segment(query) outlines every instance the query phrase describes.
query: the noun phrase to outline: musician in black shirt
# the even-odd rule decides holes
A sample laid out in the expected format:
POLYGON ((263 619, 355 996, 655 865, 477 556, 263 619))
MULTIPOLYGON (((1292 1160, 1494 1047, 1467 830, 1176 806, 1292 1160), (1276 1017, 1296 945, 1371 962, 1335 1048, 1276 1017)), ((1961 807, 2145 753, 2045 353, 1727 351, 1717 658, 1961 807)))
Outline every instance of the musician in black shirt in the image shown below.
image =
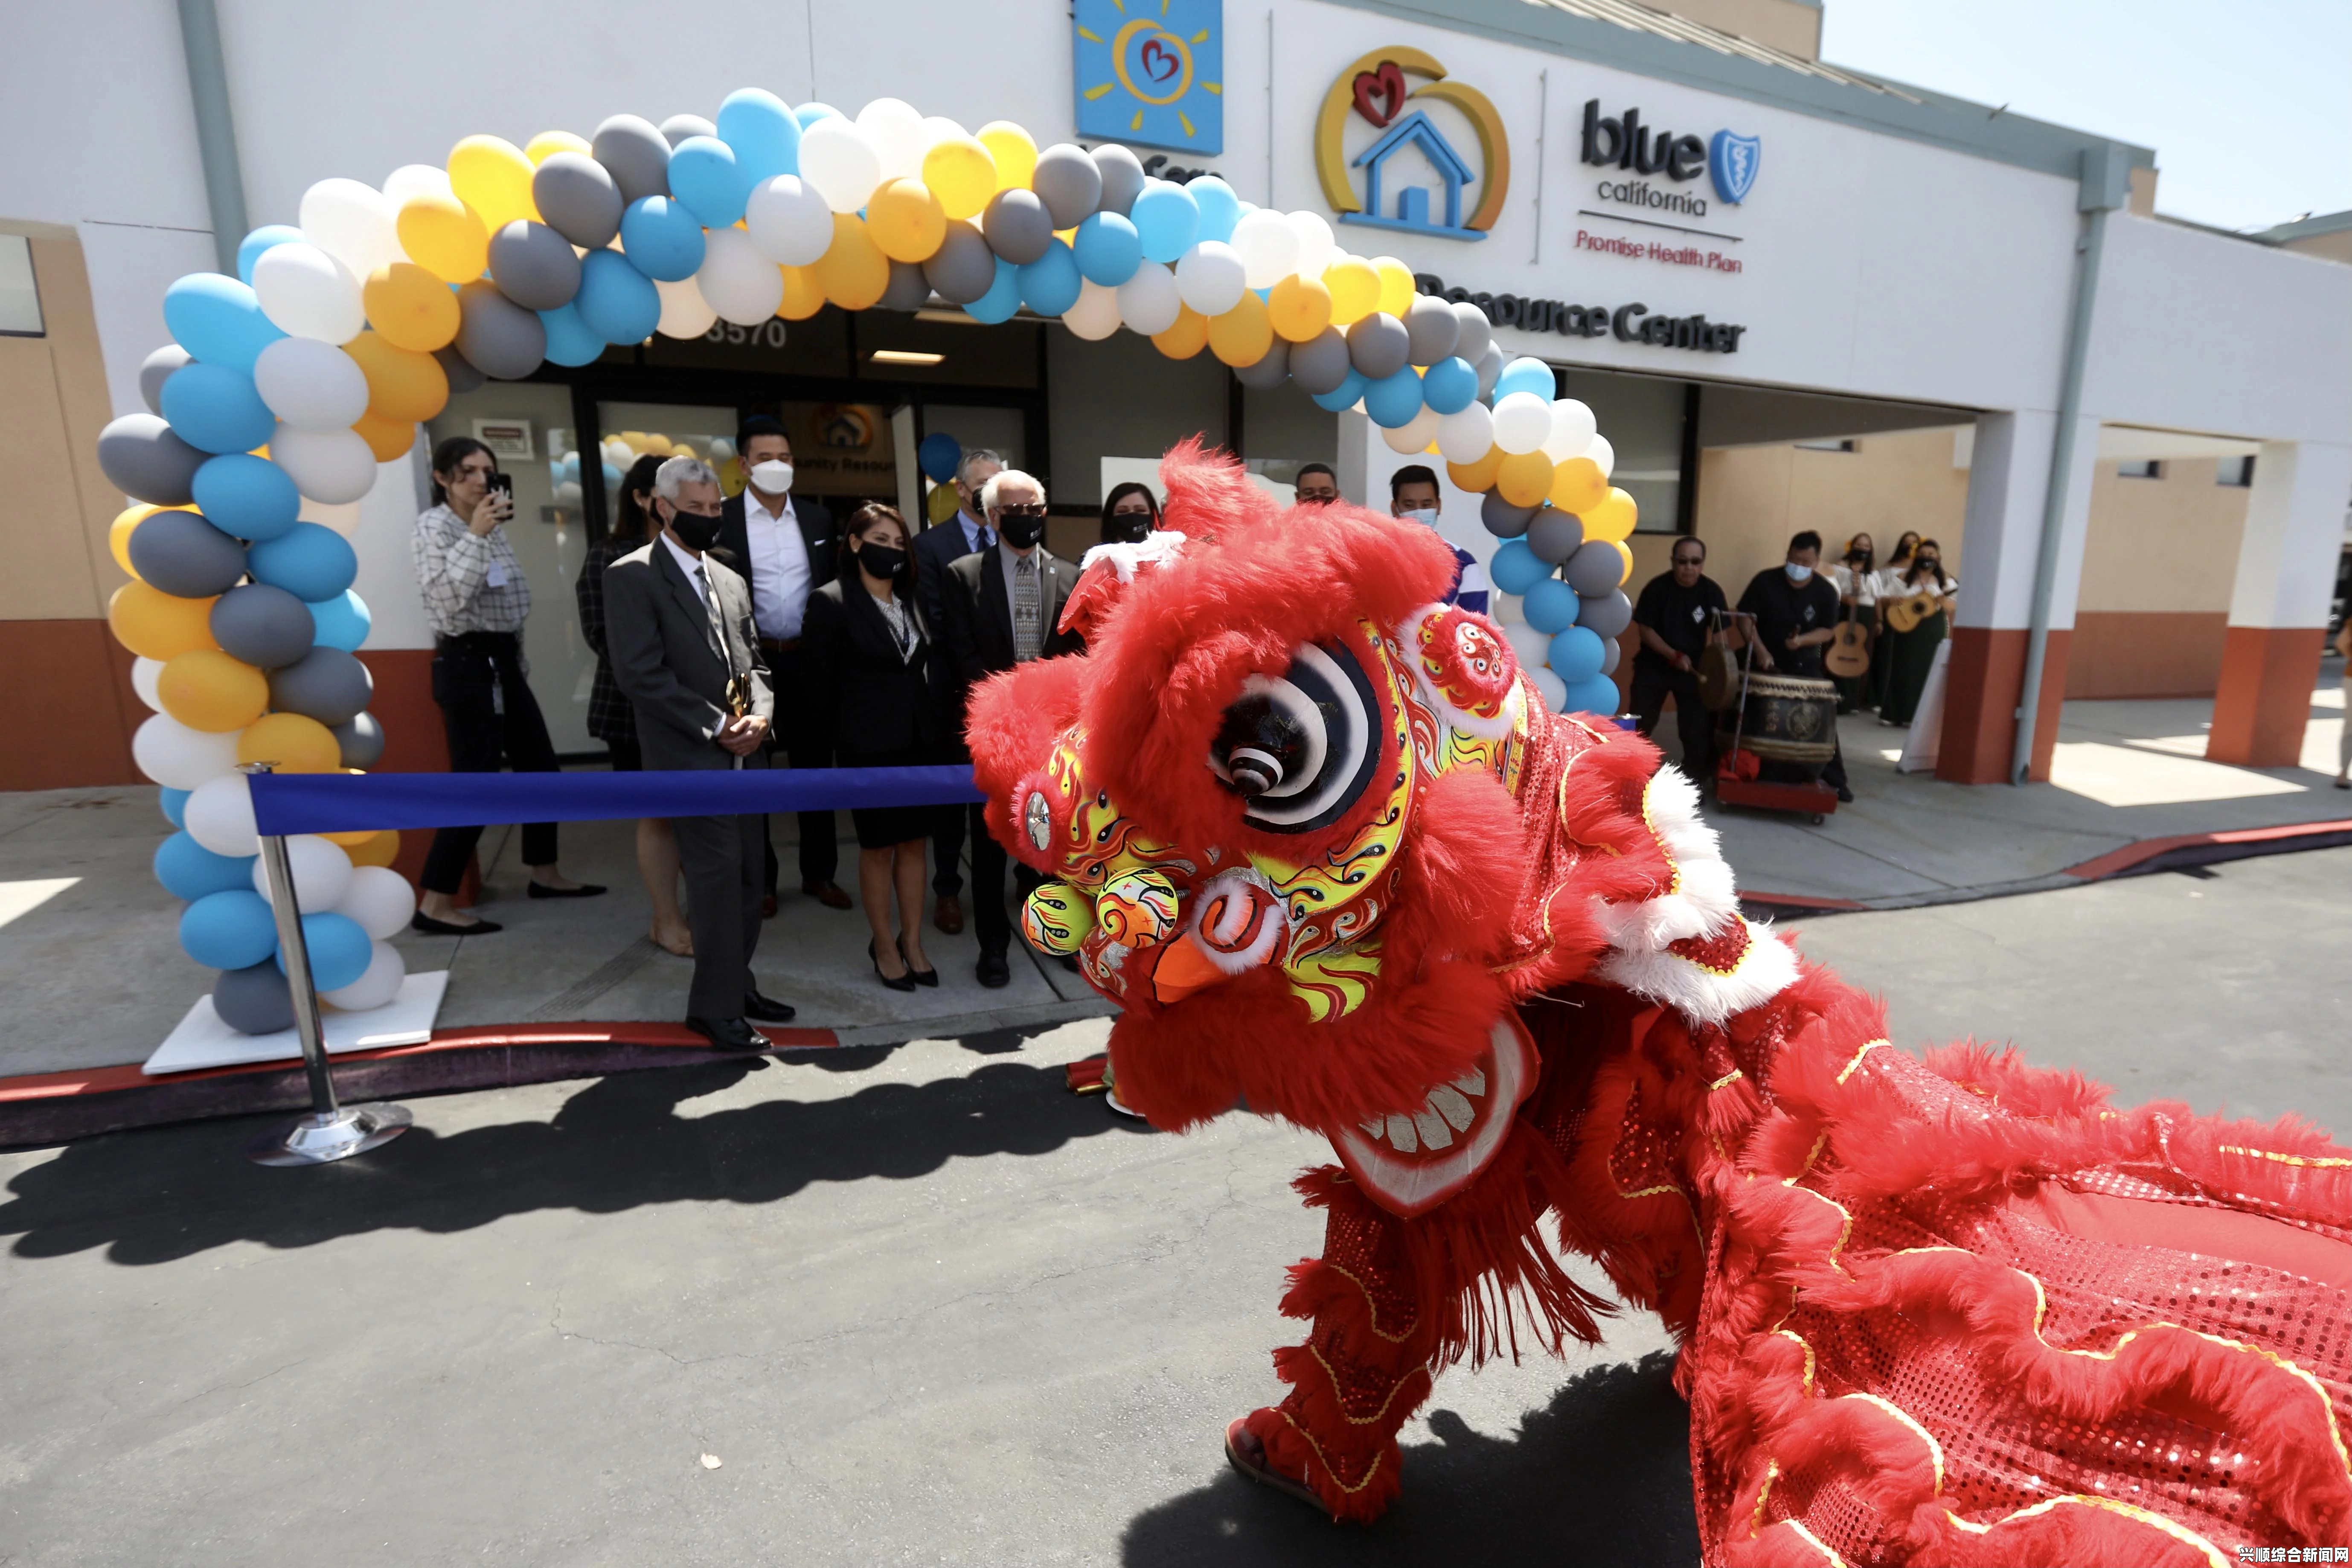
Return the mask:
MULTIPOLYGON (((1823 680, 1823 648, 1833 639, 1842 600, 1833 583, 1817 572, 1822 541, 1818 533, 1808 529, 1791 538, 1783 567, 1757 574, 1747 588, 1738 607, 1741 615, 1754 616, 1757 664, 1774 674, 1823 680)), ((1835 789, 1841 803, 1853 800, 1840 752, 1822 769, 1821 781, 1835 789)))
POLYGON ((1670 694, 1675 700, 1685 773, 1703 785, 1713 773, 1712 718, 1701 701, 1695 664, 1716 631, 1717 614, 1728 608, 1721 587, 1703 574, 1706 545, 1694 536, 1674 541, 1671 571, 1653 578, 1643 588, 1633 614, 1640 642, 1631 679, 1631 703, 1640 734, 1653 734, 1670 694))

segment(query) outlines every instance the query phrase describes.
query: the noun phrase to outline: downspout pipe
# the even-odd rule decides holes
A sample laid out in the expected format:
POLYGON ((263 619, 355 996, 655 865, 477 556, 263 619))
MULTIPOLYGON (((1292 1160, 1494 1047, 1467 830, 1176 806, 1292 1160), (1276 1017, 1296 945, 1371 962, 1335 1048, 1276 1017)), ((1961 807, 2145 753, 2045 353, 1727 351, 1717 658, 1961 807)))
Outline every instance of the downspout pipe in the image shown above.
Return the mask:
POLYGON ((177 0, 184 58, 191 89, 196 134, 219 269, 233 278, 237 274, 237 252, 249 228, 215 0, 177 0))
POLYGON ((2077 241, 2074 287, 2054 440, 2038 550, 2022 686, 2013 742, 2011 783, 2021 786, 2029 781, 2063 535, 2082 396, 2108 215, 2126 203, 2130 153, 2122 144, 2107 143, 2083 152, 2078 196, 2083 228, 2077 241))

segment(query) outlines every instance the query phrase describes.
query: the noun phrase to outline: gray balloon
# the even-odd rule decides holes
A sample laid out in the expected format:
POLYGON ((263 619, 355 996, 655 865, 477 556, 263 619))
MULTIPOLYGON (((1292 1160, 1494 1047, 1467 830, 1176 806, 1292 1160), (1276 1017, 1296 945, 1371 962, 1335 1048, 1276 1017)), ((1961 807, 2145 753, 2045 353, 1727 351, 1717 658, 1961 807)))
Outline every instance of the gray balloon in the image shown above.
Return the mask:
POLYGON ((1490 398, 1505 363, 1505 359, 1499 345, 1490 343, 1475 363, 1478 377, 1478 396, 1482 401, 1490 398))
POLYGON ((1621 591, 1612 591, 1605 594, 1586 597, 1581 596, 1577 624, 1591 630, 1605 639, 1614 639, 1632 623, 1633 608, 1630 599, 1621 591))
POLYGON ((268 678, 272 710, 300 713, 330 727, 345 723, 365 710, 373 693, 373 679, 365 665, 347 651, 321 645, 313 647, 297 660, 269 671, 268 678))
POLYGON ((208 598, 225 592, 247 575, 246 548, 194 512, 169 510, 152 514, 136 525, 128 542, 128 554, 138 577, 166 594, 187 598, 208 598))
POLYGON ((1050 213, 1055 231, 1072 228, 1097 210, 1102 200, 1104 181, 1102 168, 1086 153, 1073 144, 1057 143, 1040 153, 1030 184, 1050 213))
POLYGON ((212 994, 215 1015, 232 1028, 247 1035, 272 1034, 293 1027, 294 1017, 289 981, 271 959, 247 968, 220 972, 212 994))
POLYGON ((1276 335, 1265 354, 1253 365, 1234 368, 1234 375, 1244 386, 1258 390, 1271 390, 1281 385, 1288 379, 1291 344, 1276 335))
POLYGON ((434 351, 434 356, 442 366, 453 395, 476 390, 486 384, 487 378, 481 371, 465 359, 453 345, 434 351))
POLYGON ((995 282, 996 258, 986 237, 971 222, 949 221, 941 247, 920 266, 930 288, 950 304, 966 304, 982 298, 995 282))
POLYGON ((1098 210, 1127 216, 1145 185, 1146 174, 1133 152, 1122 145, 1108 143, 1095 148, 1091 155, 1100 172, 1101 183, 1098 210))
POLYGON ((1526 531, 1528 548, 1538 559, 1556 564, 1565 563, 1580 550, 1584 542, 1583 526, 1578 515, 1552 507, 1540 509, 1526 531))
POLYGON ((1410 361, 1413 365, 1426 368, 1454 353, 1460 334, 1460 323, 1450 303, 1433 295, 1417 294, 1403 319, 1409 343, 1410 361))
POLYGON ((1345 383, 1352 368, 1348 337, 1336 328, 1327 327, 1316 338, 1291 346, 1288 356, 1290 374, 1302 390, 1313 397, 1333 392, 1345 383))
POLYGON ((1490 533, 1499 538, 1517 538, 1526 533, 1539 509, 1517 506, 1504 499, 1498 491, 1488 491, 1481 502, 1481 521, 1490 533))
POLYGON ((160 416, 162 412, 160 401, 163 384, 173 373, 192 361, 193 356, 177 343, 169 343, 151 353, 142 363, 140 373, 140 385, 142 397, 150 409, 160 416))
POLYGON ((194 499, 191 486, 196 470, 211 457, 174 435, 165 420, 154 414, 131 414, 115 419, 102 429, 97 447, 100 463, 107 479, 133 500, 163 507, 185 505, 194 499))
POLYGON ((384 731, 370 712, 362 711, 342 724, 330 727, 339 744, 341 764, 346 767, 364 770, 373 769, 383 755, 386 745, 384 731))
POLYGON ((1395 317, 1377 311, 1358 320, 1348 328, 1346 335, 1353 367, 1371 381, 1384 380, 1407 365, 1410 353, 1410 341, 1403 324, 1395 317))
POLYGON ((1454 303, 1453 308, 1457 320, 1458 336, 1453 353, 1475 365, 1492 342, 1492 326, 1483 310, 1474 303, 1465 300, 1454 303))
POLYGON ((911 311, 924 308, 932 290, 922 265, 893 259, 890 263, 890 279, 876 308, 901 311, 911 311))
POLYGON ((658 128, 638 115, 614 115, 600 124, 592 138, 593 157, 610 173, 625 204, 652 195, 667 195, 667 168, 671 146, 658 128))
POLYGON ((504 226, 489 238, 488 269, 500 292, 514 303, 532 311, 558 310, 578 292, 582 273, 581 261, 566 237, 546 224, 519 218, 504 226))
POLYGON ((559 152, 549 156, 537 169, 532 181, 533 201, 546 223, 572 244, 589 250, 606 247, 616 235, 625 204, 611 172, 591 156, 572 152, 559 152))
POLYGON ((1614 637, 1603 638, 1604 654, 1601 673, 1605 676, 1613 675, 1622 659, 1622 644, 1614 637))
POLYGON ((211 635, 221 648, 241 661, 266 669, 291 664, 304 657, 313 646, 317 626, 307 605, 290 592, 270 585, 257 584, 231 588, 216 602, 208 618, 211 635))
POLYGON ((544 360, 546 344, 545 325, 533 311, 509 300, 490 281, 478 280, 464 285, 457 295, 462 318, 455 345, 463 356, 487 375, 500 380, 518 380, 529 376, 544 360))
POLYGON ((696 115, 681 113, 667 118, 657 128, 672 149, 691 136, 717 137, 717 129, 713 121, 696 115))
POLYGON ((1015 187, 999 192, 989 203, 982 215, 982 228, 994 254, 1017 266, 1039 259, 1050 247, 1056 226, 1070 226, 1058 224, 1037 192, 1015 187))
POLYGON ((1565 577, 1580 596, 1602 595, 1618 587, 1623 572, 1623 563, 1612 544, 1594 540, 1584 544, 1565 563, 1565 577))

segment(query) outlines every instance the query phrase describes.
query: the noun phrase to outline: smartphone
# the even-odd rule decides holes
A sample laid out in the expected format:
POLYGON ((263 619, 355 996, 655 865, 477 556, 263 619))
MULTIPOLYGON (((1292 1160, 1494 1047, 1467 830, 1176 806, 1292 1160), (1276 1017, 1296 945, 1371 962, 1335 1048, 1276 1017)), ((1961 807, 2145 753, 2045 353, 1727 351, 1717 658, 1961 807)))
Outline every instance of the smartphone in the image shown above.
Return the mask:
POLYGON ((488 483, 490 489, 502 495, 511 503, 513 485, 511 474, 502 471, 491 474, 488 483))

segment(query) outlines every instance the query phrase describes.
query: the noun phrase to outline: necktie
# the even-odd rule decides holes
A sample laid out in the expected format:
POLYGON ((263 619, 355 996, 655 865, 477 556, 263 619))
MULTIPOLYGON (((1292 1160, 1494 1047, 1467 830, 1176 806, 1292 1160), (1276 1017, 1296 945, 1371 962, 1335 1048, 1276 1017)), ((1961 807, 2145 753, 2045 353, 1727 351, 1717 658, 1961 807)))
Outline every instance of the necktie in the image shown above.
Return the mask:
POLYGON ((1014 588, 1014 643, 1017 661, 1025 662, 1035 659, 1043 649, 1043 612, 1036 561, 1034 553, 1019 558, 1016 567, 1014 588))

